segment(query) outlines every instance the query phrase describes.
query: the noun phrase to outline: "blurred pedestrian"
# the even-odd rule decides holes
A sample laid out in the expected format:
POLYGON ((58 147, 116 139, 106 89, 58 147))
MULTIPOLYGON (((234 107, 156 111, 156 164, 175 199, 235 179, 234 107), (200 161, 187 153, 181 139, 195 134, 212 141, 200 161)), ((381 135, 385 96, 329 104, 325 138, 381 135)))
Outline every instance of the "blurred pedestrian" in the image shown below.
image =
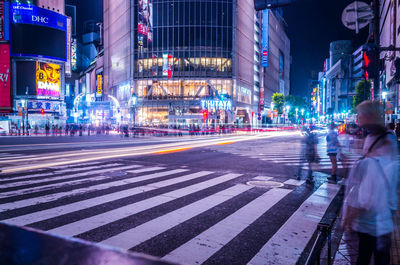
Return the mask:
POLYGON ((389 123, 389 125, 388 123, 386 127, 388 131, 388 132, 393 133, 391 134, 396 135, 395 128, 395 124, 393 123, 389 123))
POLYGON ((319 162, 320 158, 317 152, 317 145, 318 141, 317 137, 314 132, 312 126, 309 127, 305 128, 305 136, 303 140, 303 150, 304 159, 302 159, 302 162, 299 168, 297 176, 297 179, 301 179, 302 175, 302 170, 305 163, 307 164, 307 177, 306 182, 310 184, 314 184, 313 169, 314 164, 320 163, 319 162))
POLYGON ((336 127, 334 123, 333 123, 329 125, 329 131, 326 137, 327 145, 327 154, 329 157, 332 165, 331 176, 327 179, 336 183, 337 181, 337 168, 338 170, 337 161, 337 156, 339 151, 340 145, 338 139, 338 135, 336 131, 336 127))
POLYGON ((342 225, 346 231, 352 230, 358 234, 359 240, 359 244, 357 265, 369 265, 373 253, 375 264, 386 265, 390 265, 391 234, 394 229, 393 217, 398 205, 397 191, 398 183, 397 141, 394 135, 387 131, 384 125, 384 114, 382 105, 376 101, 364 101, 357 108, 359 125, 369 132, 365 140, 363 148, 363 158, 358 161, 351 170, 346 188, 343 220, 342 225))

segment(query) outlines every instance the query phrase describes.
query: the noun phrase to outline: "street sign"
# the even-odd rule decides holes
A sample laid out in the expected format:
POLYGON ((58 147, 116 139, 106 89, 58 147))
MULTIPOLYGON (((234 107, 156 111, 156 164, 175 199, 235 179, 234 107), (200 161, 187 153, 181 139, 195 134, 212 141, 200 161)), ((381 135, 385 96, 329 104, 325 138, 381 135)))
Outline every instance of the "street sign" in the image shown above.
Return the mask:
POLYGON ((358 35, 359 30, 363 28, 369 24, 373 18, 374 17, 372 9, 369 5, 364 2, 356 1, 349 5, 345 8, 342 14, 342 21, 344 25, 348 28, 352 30, 355 30, 358 35))

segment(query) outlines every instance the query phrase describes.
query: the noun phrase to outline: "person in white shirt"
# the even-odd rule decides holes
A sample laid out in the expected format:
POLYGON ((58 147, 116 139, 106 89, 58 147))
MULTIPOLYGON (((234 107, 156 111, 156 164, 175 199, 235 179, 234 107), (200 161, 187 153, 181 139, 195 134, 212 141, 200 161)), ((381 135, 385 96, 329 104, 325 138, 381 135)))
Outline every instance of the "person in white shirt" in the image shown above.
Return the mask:
POLYGON ((369 133, 365 140, 363 148, 363 157, 352 169, 350 173, 346 189, 346 194, 344 206, 343 228, 348 231, 351 230, 357 232, 359 239, 359 245, 357 265, 369 265, 373 253, 374 255, 375 264, 390 265, 391 234, 394 230, 393 217, 394 213, 397 209, 398 201, 397 191, 398 179, 397 142, 395 138, 384 126, 383 109, 380 103, 376 101, 365 101, 357 107, 358 116, 358 120, 361 127, 366 129, 369 133))

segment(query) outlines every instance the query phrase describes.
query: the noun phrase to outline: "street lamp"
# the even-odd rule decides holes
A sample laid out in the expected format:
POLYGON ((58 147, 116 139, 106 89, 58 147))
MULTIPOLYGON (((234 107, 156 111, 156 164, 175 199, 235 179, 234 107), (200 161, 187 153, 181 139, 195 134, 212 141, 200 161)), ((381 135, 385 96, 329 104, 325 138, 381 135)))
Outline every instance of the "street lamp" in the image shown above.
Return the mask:
POLYGON ((386 102, 387 92, 385 91, 383 93, 382 91, 382 96, 383 104, 384 112, 385 124, 386 122, 386 102))
POLYGON ((290 107, 288 104, 286 107, 286 110, 288 122, 289 124, 289 113, 290 107))

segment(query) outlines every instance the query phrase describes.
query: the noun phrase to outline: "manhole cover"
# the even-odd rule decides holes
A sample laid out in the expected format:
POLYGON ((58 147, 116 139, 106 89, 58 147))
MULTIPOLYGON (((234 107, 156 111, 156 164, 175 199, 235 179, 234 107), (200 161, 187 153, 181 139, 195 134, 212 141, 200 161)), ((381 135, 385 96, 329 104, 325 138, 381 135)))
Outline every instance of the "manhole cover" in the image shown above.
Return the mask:
POLYGON ((264 188, 278 188, 284 186, 284 184, 279 182, 269 181, 257 180, 253 180, 255 181, 249 181, 245 184, 252 186, 264 188))

